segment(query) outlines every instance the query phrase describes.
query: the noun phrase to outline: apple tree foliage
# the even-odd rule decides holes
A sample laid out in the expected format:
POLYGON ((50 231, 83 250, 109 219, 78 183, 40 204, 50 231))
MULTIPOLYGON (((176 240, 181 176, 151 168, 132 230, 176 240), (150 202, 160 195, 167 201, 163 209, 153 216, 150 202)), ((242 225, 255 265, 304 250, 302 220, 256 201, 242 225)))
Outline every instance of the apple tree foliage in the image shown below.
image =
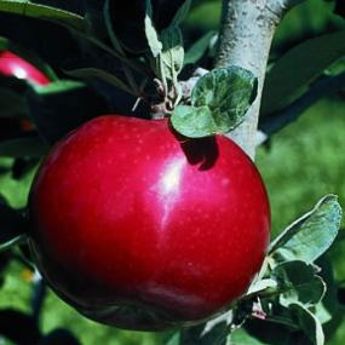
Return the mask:
MULTIPOLYGON (((159 118, 169 113, 174 129, 187 137, 198 138, 231 131, 244 121, 247 111, 259 95, 257 75, 239 65, 232 65, 225 68, 212 68, 218 40, 217 32, 210 32, 185 47, 183 23, 191 9, 200 5, 203 1, 172 1, 158 0, 132 1, 121 5, 115 0, 56 1, 0 0, 0 51, 10 50, 29 60, 47 75, 52 82, 46 86, 35 86, 15 78, 0 76, 0 120, 24 118, 30 119, 34 126, 30 131, 17 130, 9 136, 0 137, 0 156, 14 158, 16 163, 10 168, 14 177, 20 179, 26 169, 36 165, 52 144, 86 121, 100 114, 115 112, 159 118)), ((272 241, 261 271, 245 295, 233 304, 226 313, 201 325, 176 331, 167 342, 168 345, 190 344, 243 345, 308 344, 321 345, 325 343, 324 328, 332 317, 332 281, 329 264, 324 255, 338 235, 342 213, 337 196, 329 194, 319 200, 311 210, 293 222, 272 241)), ((259 128, 267 137, 295 119, 311 104, 325 94, 345 86, 343 58, 345 54, 345 31, 337 31, 304 41, 286 52, 268 69, 263 93, 259 128)), ((1 310, 0 315, 0 334, 19 344, 52 344, 56 342, 78 344, 78 340, 66 331, 58 329, 47 335, 43 335, 33 317, 14 310, 1 310), (7 324, 16 323, 23 331, 12 334, 7 324)), ((26 246, 26 231, 29 226, 25 209, 14 209, 2 195, 0 202, 0 269, 7 264, 9 252, 31 265, 26 246)), ((336 0, 334 9, 339 16, 344 16, 344 1, 336 0)))

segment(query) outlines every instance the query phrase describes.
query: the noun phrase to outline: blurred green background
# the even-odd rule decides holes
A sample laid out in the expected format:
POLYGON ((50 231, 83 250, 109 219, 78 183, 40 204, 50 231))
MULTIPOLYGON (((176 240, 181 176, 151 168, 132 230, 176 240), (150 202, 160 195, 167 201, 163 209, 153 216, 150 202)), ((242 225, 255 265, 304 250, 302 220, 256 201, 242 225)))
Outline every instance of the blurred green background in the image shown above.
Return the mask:
MULTIPOLYGON (((257 156, 257 162, 267 186, 272 206, 273 236, 304 212, 310 209, 321 196, 328 193, 339 194, 341 204, 345 204, 345 91, 329 98, 321 100, 307 111, 300 119, 273 137, 268 148, 259 148, 257 156)), ((157 334, 121 331, 116 329, 99 325, 85 319, 56 297, 53 293, 49 292, 45 302, 42 317, 42 326, 45 333, 57 327, 64 327, 75 333, 84 345, 98 344, 121 345, 141 344, 146 345, 163 344, 170 334, 157 334)), ((319 0, 309 0, 289 13, 280 26, 275 37, 271 55, 272 59, 281 54, 300 41, 323 33, 345 28, 345 21, 332 14, 332 3, 319 0)), ((9 307, 29 312, 31 292, 30 272, 20 263, 13 261, 4 274, 4 284, 0 293, 0 309, 9 307)), ((190 15, 185 26, 190 37, 196 37, 218 27, 220 11, 220 1, 204 1, 190 15)), ((13 180, 8 172, 0 174, 0 190, 10 201, 13 206, 20 207, 25 205, 30 184, 34 174, 34 168, 20 181, 13 180)), ((345 244, 344 235, 341 236, 328 254, 334 265, 335 277, 340 286, 345 284, 345 244)), ((345 341, 345 318, 343 321, 343 310, 340 305, 337 320, 340 325, 326 344, 333 345, 342 345, 345 341)), ((12 159, 0 159, 0 169, 11 166, 12 159)))

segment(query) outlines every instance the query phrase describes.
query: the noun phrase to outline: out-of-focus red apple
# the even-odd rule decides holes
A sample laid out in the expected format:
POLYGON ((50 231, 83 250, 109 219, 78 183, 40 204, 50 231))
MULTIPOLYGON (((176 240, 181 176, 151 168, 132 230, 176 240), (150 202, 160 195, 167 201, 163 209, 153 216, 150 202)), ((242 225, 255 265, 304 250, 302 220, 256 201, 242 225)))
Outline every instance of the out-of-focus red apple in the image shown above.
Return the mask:
MULTIPOLYGON (((4 51, 0 51, 0 75, 19 78, 19 79, 23 79, 32 84, 41 86, 49 84, 50 82, 49 78, 41 71, 36 67, 21 57, 10 51, 6 50, 4 51)), ((10 137, 19 131, 28 131, 34 128, 33 124, 28 120, 20 120, 16 118, 0 118, 0 139, 10 137)))
POLYGON ((49 78, 45 74, 32 64, 21 57, 12 52, 6 50, 4 51, 0 51, 0 74, 6 76, 11 76, 23 79, 35 85, 45 85, 50 83, 49 78))

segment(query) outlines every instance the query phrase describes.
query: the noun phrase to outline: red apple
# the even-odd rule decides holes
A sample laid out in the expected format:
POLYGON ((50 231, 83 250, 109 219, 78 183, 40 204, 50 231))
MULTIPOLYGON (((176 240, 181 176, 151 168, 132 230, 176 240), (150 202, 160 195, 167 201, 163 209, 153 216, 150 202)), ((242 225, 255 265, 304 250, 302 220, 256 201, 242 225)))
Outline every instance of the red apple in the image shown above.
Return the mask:
POLYGON ((152 330, 194 324, 222 311, 243 294, 262 265, 269 239, 270 223, 270 211, 265 187, 255 166, 242 150, 232 141, 222 136, 196 140, 180 139, 169 127, 166 120, 151 121, 114 115, 99 117, 85 124, 55 146, 43 164, 33 184, 30 200, 30 211, 33 227, 30 243, 38 267, 56 293, 87 317, 103 323, 130 329, 152 330))
MULTIPOLYGON (((20 79, 23 79, 30 83, 34 85, 42 86, 51 82, 46 75, 36 67, 29 62, 17 55, 12 52, 5 50, 7 51, 0 51, 0 75, 12 77, 16 77, 20 79)), ((21 120, 11 117, 13 118, 0 118, 0 138, 4 138, 11 137, 19 131, 28 131, 34 128, 31 122, 27 120, 21 120)))
POLYGON ((8 51, 0 51, 0 74, 6 76, 11 76, 23 79, 35 85, 45 85, 50 83, 50 81, 45 74, 36 67, 29 62, 17 55, 12 52, 8 51))

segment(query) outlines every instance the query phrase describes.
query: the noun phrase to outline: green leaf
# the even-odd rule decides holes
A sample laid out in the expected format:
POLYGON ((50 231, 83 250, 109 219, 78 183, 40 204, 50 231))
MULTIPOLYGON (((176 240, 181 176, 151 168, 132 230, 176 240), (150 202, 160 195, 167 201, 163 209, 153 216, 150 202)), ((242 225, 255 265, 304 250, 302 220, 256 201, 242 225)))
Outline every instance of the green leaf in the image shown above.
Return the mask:
POLYGON ((176 27, 180 25, 184 20, 187 16, 191 7, 192 1, 193 0, 185 0, 184 2, 178 10, 175 15, 170 25, 170 26, 174 26, 176 27))
POLYGON ((331 76, 335 76, 340 74, 344 72, 345 70, 345 56, 339 59, 325 70, 325 74, 331 76))
POLYGON ((218 34, 214 31, 209 31, 192 45, 186 53, 185 57, 184 62, 185 65, 197 63, 203 56, 209 48, 210 44, 210 42, 215 35, 217 35, 218 34))
POLYGON ((0 12, 5 12, 13 14, 16 14, 28 17, 46 20, 54 22, 61 23, 78 30, 84 31, 85 27, 85 22, 83 17, 74 13, 53 7, 48 6, 29 2, 30 1, 18 1, 0 0, 0 12))
POLYGON ((302 261, 291 261, 279 265, 273 270, 272 275, 276 280, 278 284, 278 290, 282 291, 279 297, 279 301, 282 306, 287 307, 293 303, 299 302, 306 306, 315 305, 321 301, 325 294, 326 290, 326 285, 320 276, 316 275, 315 268, 312 266, 307 264, 302 261))
POLYGON ((108 83, 122 90, 131 94, 133 94, 133 91, 120 79, 111 73, 97 68, 91 68, 83 68, 65 71, 64 72, 69 76, 79 79, 87 81, 89 80, 98 79, 108 83))
POLYGON ((255 99, 257 92, 257 80, 251 72, 236 66, 228 68, 216 69, 212 71, 200 78, 192 92, 191 99, 192 106, 180 106, 176 107, 172 114, 171 121, 174 128, 182 134, 188 137, 195 138, 209 136, 218 133, 225 133, 237 127, 243 120, 248 109, 255 99))
POLYGON ((159 40, 159 36, 154 26, 152 18, 152 7, 151 0, 145 0, 146 1, 145 18, 145 34, 152 54, 154 58, 158 57, 162 50, 163 46, 162 42, 159 40))
POLYGON ((124 56, 110 47, 106 44, 88 32, 87 33, 78 31, 71 28, 65 27, 70 31, 81 39, 86 41, 89 44, 98 48, 102 51, 115 58, 120 60, 123 64, 129 67, 145 76, 149 75, 148 74, 147 70, 142 62, 136 61, 133 59, 129 59, 128 57, 124 56))
POLYGON ((269 254, 273 256, 278 262, 283 261, 302 260, 309 264, 313 262, 325 252, 331 245, 334 241, 338 233, 341 221, 342 211, 336 195, 327 195, 320 200, 312 210, 294 222, 275 239, 272 243, 269 250, 269 254))
POLYGON ((180 344, 180 340, 181 336, 179 331, 178 333, 175 333, 169 340, 166 344, 167 345, 178 345, 180 344))
POLYGON ((16 138, 3 141, 0 141, 0 157, 10 157, 14 158, 27 157, 35 157, 39 158, 45 155, 49 148, 42 140, 42 139, 37 136, 28 136, 26 137, 16 138))
POLYGON ((331 65, 341 57, 345 55, 345 30, 333 33, 323 35, 303 42, 290 50, 281 58, 276 63, 266 77, 262 101, 262 107, 261 112, 265 115, 271 114, 283 108, 298 98, 307 90, 309 85, 314 81, 331 65))
POLYGON ((334 267, 329 255, 324 255, 323 257, 317 260, 317 265, 320 269, 319 274, 325 282, 327 287, 327 290, 325 295, 321 302, 316 305, 313 311, 322 324, 327 322, 331 320, 339 312, 338 285, 334 277, 334 267))
POLYGON ((15 210, 8 206, 4 198, 0 195, 0 252, 1 252, 18 243, 22 241, 26 237, 24 232, 25 226, 24 219, 19 211, 15 210))
POLYGON ((170 27, 162 32, 160 36, 161 41, 163 45, 161 55, 160 53, 160 58, 162 62, 162 66, 164 70, 162 72, 164 76, 168 79, 177 81, 177 76, 181 71, 183 67, 184 59, 184 54, 183 41, 182 34, 180 29, 176 27, 170 27))
POLYGON ((218 132, 218 128, 216 124, 213 119, 212 115, 208 107, 200 107, 198 108, 190 106, 180 105, 175 108, 175 109, 171 118, 171 122, 173 126, 178 132, 187 137, 192 138, 199 138, 205 136, 204 134, 208 133, 209 136, 218 132))
POLYGON ((48 84, 44 86, 36 86, 35 89, 36 93, 42 95, 67 92, 73 90, 77 89, 81 89, 86 86, 85 85, 84 83, 76 81, 70 80, 58 80, 58 81, 48 84))
POLYGON ((325 307, 324 303, 320 302, 314 307, 314 311, 315 315, 317 318, 321 323, 322 324, 329 322, 332 318, 332 313, 325 307))
POLYGON ((289 306, 289 308, 293 313, 300 327, 314 345, 323 345, 325 341, 325 338, 321 323, 312 312, 300 303, 294 303, 289 306))
POLYGON ((103 13, 105 25, 110 39, 114 48, 120 53, 122 54, 124 53, 120 42, 115 33, 112 22, 110 7, 110 0, 105 0, 104 4, 103 13))
POLYGON ((246 295, 246 297, 251 296, 257 295, 263 292, 269 291, 271 290, 275 291, 277 288, 277 281, 274 279, 268 278, 264 278, 266 279, 262 279, 255 282, 250 286, 246 295))
POLYGON ((206 106, 220 113, 225 114, 233 118, 234 124, 242 121, 244 115, 255 98, 257 93, 257 80, 251 71, 236 66, 232 66, 227 68, 216 69, 201 77, 198 82, 192 93, 192 105, 197 107, 206 106))

